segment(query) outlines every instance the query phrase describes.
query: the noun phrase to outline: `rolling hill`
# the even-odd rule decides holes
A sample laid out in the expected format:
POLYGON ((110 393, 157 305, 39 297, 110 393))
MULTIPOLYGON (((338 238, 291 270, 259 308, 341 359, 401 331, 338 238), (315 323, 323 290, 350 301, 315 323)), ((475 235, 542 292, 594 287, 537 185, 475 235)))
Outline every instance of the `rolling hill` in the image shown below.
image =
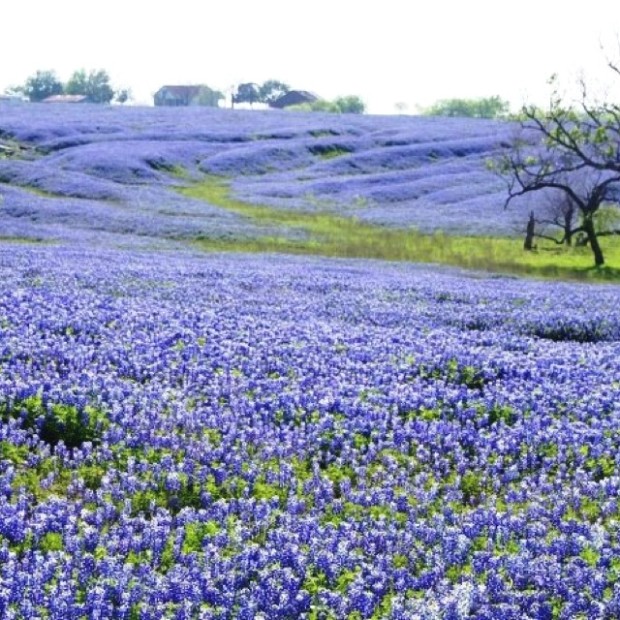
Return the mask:
POLYGON ((0 224, 4 235, 45 238, 101 239, 116 235, 164 239, 219 238, 242 238, 265 234, 250 219, 181 195, 173 188, 208 175, 226 176, 236 199, 279 209, 338 214, 381 226, 478 235, 513 235, 524 228, 525 210, 518 207, 503 211, 504 183, 485 168, 485 161, 505 146, 516 128, 510 123, 484 120, 419 117, 310 114, 273 111, 236 111, 201 108, 171 109, 30 104, 3 108, 0 113, 0 141, 19 148, 6 149, 0 163, 0 193, 3 197, 0 224))

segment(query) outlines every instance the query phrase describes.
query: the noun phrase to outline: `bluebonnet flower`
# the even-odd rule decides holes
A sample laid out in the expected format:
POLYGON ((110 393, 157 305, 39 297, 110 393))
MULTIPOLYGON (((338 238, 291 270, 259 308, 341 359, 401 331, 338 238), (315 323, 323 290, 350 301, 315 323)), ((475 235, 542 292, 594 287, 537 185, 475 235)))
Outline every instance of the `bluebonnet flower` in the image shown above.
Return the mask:
POLYGON ((592 343, 543 337, 527 331, 545 305, 560 315, 566 303, 566 322, 596 294, 611 326, 619 324, 616 288, 500 281, 465 277, 448 271, 411 266, 274 257, 209 256, 61 246, 0 248, 0 388, 3 417, 0 427, 0 607, 32 612, 31 587, 51 614, 118 616, 126 613, 231 616, 235 612, 284 618, 321 610, 341 618, 356 609, 371 616, 390 592, 403 591, 392 599, 393 617, 499 617, 546 617, 551 599, 568 613, 599 617, 614 611, 617 545, 617 342, 608 338, 592 343), (98 416, 103 422, 88 442, 50 444, 41 431, 45 416, 75 411, 98 416), (469 320, 484 326, 483 333, 468 329, 469 320))
POLYGON ((242 173, 233 186, 237 196, 243 200, 278 207, 309 210, 325 208, 390 226, 489 233, 489 225, 499 233, 510 234, 527 212, 527 206, 498 213, 503 185, 484 165, 485 159, 496 154, 513 130, 511 124, 468 119, 364 117, 352 119, 306 115, 282 117, 282 113, 255 112, 250 117, 224 110, 173 110, 127 108, 103 111, 97 109, 67 110, 60 117, 57 110, 24 108, 3 111, 2 131, 37 148, 41 156, 32 160, 0 162, 0 184, 5 198, 1 215, 3 227, 44 238, 92 239, 109 234, 137 237, 194 237, 204 232, 205 224, 213 238, 254 236, 264 231, 238 216, 171 192, 171 186, 186 182, 174 174, 182 170, 187 179, 199 178, 203 171, 218 174, 242 173))

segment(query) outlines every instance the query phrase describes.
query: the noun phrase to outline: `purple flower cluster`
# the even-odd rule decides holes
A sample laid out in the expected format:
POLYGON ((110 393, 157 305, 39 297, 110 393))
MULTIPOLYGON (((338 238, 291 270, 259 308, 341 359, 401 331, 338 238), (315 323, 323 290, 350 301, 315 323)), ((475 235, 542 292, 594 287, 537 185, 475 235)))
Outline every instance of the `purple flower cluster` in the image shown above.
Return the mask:
POLYGON ((485 160, 496 155, 516 129, 510 123, 472 119, 306 114, 271 111, 52 106, 32 104, 1 109, 0 135, 31 147, 21 159, 0 159, 0 192, 4 198, 0 216, 2 229, 30 229, 32 236, 59 237, 71 238, 76 231, 169 238, 251 236, 265 234, 244 218, 180 195, 172 187, 208 174, 224 175, 233 179, 236 196, 251 203, 289 209, 327 209, 384 225, 463 233, 512 234, 523 225, 527 204, 503 211, 505 188, 501 180, 485 168, 485 160))
POLYGON ((426 618, 610 618, 620 613, 620 397, 620 313, 617 287, 526 282, 417 266, 273 256, 221 256, 190 253, 3 246, 0 255, 0 617, 13 618, 426 618))

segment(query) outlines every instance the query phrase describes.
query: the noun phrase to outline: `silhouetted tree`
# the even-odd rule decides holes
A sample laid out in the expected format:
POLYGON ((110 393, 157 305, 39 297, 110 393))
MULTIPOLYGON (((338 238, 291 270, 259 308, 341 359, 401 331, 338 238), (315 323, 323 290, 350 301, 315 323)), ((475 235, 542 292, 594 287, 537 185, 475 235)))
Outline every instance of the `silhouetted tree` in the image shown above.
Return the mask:
MULTIPOLYGON (((566 105, 555 89, 548 110, 543 112, 538 108, 525 106, 522 111, 521 132, 514 140, 508 153, 500 158, 497 167, 507 181, 508 196, 505 202, 505 208, 516 198, 536 192, 554 192, 567 200, 570 207, 578 212, 579 217, 576 226, 569 225, 568 238, 582 232, 593 253, 595 265, 600 266, 605 262, 599 239, 600 235, 619 234, 617 230, 601 230, 597 225, 597 213, 607 204, 617 202, 620 185, 620 105, 607 103, 591 102, 583 82, 579 110, 566 105)), ((614 64, 609 65, 616 73, 620 73, 614 64)))
POLYGON ((560 244, 565 244, 571 247, 577 224, 578 208, 571 196, 563 192, 554 192, 549 196, 547 205, 543 212, 543 217, 537 221, 541 224, 559 228, 562 232, 562 236, 559 240, 555 237, 548 237, 560 244))
POLYGON ((233 107, 235 103, 248 103, 251 105, 260 101, 260 97, 259 86, 254 83, 243 83, 238 85, 235 93, 233 94, 232 99, 233 107))
POLYGON ((533 210, 531 211, 526 230, 526 234, 524 242, 524 248, 526 251, 530 251, 534 249, 534 245, 535 229, 536 222, 533 210))

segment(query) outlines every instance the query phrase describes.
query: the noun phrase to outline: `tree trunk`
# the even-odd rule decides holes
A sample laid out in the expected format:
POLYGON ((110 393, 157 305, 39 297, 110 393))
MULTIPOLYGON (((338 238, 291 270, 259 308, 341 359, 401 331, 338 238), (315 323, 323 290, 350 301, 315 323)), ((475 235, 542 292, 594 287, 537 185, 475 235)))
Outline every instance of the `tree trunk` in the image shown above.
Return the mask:
POLYGON ((564 214, 564 226, 565 242, 567 246, 572 246, 572 229, 573 211, 572 209, 564 214))
POLYGON ((535 223, 534 212, 532 211, 529 218, 526 230, 526 234, 524 242, 524 250, 528 251, 532 251, 534 248, 533 242, 535 234, 535 223))
POLYGON ((584 218, 583 225, 584 231, 586 232, 587 238, 593 253, 596 267, 604 265, 604 256, 595 230, 594 223, 591 215, 584 218))

